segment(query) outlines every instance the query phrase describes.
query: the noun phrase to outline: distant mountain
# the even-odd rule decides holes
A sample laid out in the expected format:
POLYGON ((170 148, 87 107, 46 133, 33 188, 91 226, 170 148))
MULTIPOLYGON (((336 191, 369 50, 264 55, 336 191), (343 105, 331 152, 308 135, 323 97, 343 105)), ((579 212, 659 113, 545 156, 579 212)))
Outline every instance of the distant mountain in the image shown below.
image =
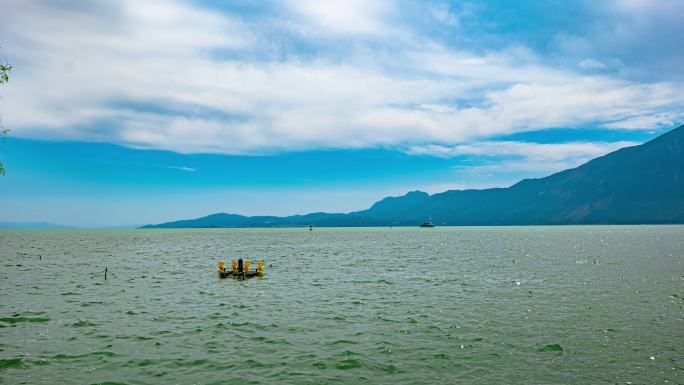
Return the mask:
POLYGON ((22 223, 4 222, 0 222, 0 229, 72 229, 73 227, 45 222, 26 222, 22 223))
POLYGON ((508 188, 497 188, 481 190, 452 190, 432 195, 418 191, 410 192, 404 196, 384 198, 366 210, 342 214, 317 213, 287 217, 248 217, 231 214, 216 214, 196 219, 143 226, 149 228, 199 227, 260 227, 313 226, 416 226, 431 216, 435 225, 513 225, 576 224, 649 224, 684 223, 684 125, 641 145, 624 148, 592 160, 578 167, 560 172, 543 178, 523 180, 508 188))
MULTIPOLYGON (((319 226, 326 226, 326 223, 331 223, 327 226, 353 226, 355 224, 341 225, 351 217, 346 214, 315 213, 304 215, 298 215, 285 217, 267 216, 256 216, 250 217, 233 214, 219 213, 195 219, 175 221, 156 225, 147 225, 142 228, 226 228, 249 227, 297 227, 308 226, 313 223, 319 226)), ((358 224, 355 226, 364 226, 358 224)))
POLYGON ((104 230, 109 229, 115 230, 134 229, 140 228, 143 225, 137 224, 133 224, 131 225, 117 225, 101 226, 89 227, 85 227, 83 228, 90 229, 100 229, 104 230))

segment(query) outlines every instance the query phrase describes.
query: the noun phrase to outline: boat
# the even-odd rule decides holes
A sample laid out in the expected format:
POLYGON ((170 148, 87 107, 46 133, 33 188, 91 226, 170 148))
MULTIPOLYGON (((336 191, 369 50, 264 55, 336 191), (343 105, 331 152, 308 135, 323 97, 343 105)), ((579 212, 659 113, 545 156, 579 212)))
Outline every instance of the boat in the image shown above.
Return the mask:
POLYGON ((430 218, 419 226, 419 227, 424 228, 430 228, 435 227, 432 221, 431 216, 430 218))
POLYGON ((246 260, 243 267, 243 271, 238 271, 238 265, 237 261, 232 260, 231 263, 231 269, 227 269, 224 262, 222 261, 218 263, 218 274, 220 278, 224 278, 231 277, 241 279, 256 277, 262 277, 264 274, 264 265, 262 260, 257 262, 256 270, 250 271, 250 264, 249 260, 246 260))

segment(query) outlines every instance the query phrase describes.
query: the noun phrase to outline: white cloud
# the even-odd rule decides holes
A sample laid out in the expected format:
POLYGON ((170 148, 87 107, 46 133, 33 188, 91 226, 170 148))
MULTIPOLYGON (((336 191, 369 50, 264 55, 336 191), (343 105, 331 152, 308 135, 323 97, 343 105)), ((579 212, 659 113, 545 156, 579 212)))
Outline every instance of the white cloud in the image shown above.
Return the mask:
POLYGON ((447 4, 431 4, 426 7, 428 12, 434 19, 450 27, 454 27, 459 25, 459 19, 457 15, 451 12, 447 4))
POLYGON ((578 63, 578 67, 585 69, 605 69, 606 65, 600 61, 592 59, 584 59, 578 63))
POLYGON ((453 158, 451 181, 420 187, 431 194, 448 190, 479 189, 510 186, 525 178, 535 178, 544 177, 550 174, 579 166, 595 158, 624 147, 632 146, 639 143, 625 141, 615 142, 579 142, 557 143, 537 143, 514 141, 485 141, 453 146, 435 145, 421 145, 411 146, 405 150, 408 154, 449 158, 453 158))
POLYGON ((167 166, 168 168, 183 171, 190 172, 194 172, 197 170, 194 168, 183 166, 167 166))
POLYGON ((557 143, 536 143, 512 141, 486 141, 454 146, 430 145, 411 146, 406 151, 411 154, 418 155, 426 155, 449 158, 460 156, 473 156, 482 158, 482 163, 475 165, 455 166, 460 170, 476 171, 480 172, 506 170, 510 172, 538 171, 543 172, 553 172, 578 166, 592 159, 624 147, 633 146, 639 143, 626 141, 612 142, 579 142, 557 143))
POLYGON ((284 38, 292 24, 264 21, 266 25, 212 12, 177 1, 140 3, 130 0, 109 4, 108 9, 59 7, 43 2, 12 2, 0 16, 0 36, 6 37, 5 52, 16 66, 0 107, 6 125, 17 136, 107 141, 136 147, 166 149, 183 152, 250 153, 318 148, 358 148, 434 142, 447 146, 497 135, 547 128, 602 124, 606 128, 636 128, 635 121, 648 118, 652 126, 673 121, 669 111, 680 110, 684 103, 680 83, 664 82, 642 83, 603 76, 590 76, 550 67, 527 48, 517 47, 478 54, 444 46, 398 24, 398 7, 391 1, 288 1, 297 32, 284 38), (352 39, 344 54, 331 54, 317 42, 320 37, 352 39), (308 49, 296 50, 280 40, 296 39, 308 49))
MULTIPOLYGON (((680 82, 684 79, 681 69, 684 65, 684 53, 681 49, 680 36, 684 36, 684 25, 681 21, 681 16, 684 12, 684 2, 680 0, 615 0, 613 1, 584 1, 585 14, 580 23, 586 23, 574 33, 560 30, 549 46, 557 49, 556 55, 568 57, 573 56, 582 60, 589 57, 607 67, 617 70, 623 78, 644 79, 675 79, 680 82)), ((597 63, 583 62, 587 65, 597 63)))
POLYGON ((613 129, 644 130, 647 129, 654 129, 674 126, 684 121, 684 113, 657 113, 650 115, 639 115, 630 117, 612 122, 604 123, 602 127, 613 129))
POLYGON ((300 17, 298 21, 304 24, 304 32, 319 35, 326 35, 330 34, 337 35, 384 35, 393 28, 386 22, 387 15, 395 11, 393 2, 384 0, 367 1, 363 0, 290 0, 288 4, 292 11, 300 17))
POLYGON ((511 141, 484 141, 480 142, 454 146, 430 145, 411 146, 407 150, 410 154, 429 155, 443 157, 451 157, 465 155, 496 156, 523 156, 529 158, 538 158, 560 160, 573 156, 577 156, 593 158, 627 146, 637 145, 639 143, 626 141, 612 142, 578 142, 556 143, 542 143, 511 141))

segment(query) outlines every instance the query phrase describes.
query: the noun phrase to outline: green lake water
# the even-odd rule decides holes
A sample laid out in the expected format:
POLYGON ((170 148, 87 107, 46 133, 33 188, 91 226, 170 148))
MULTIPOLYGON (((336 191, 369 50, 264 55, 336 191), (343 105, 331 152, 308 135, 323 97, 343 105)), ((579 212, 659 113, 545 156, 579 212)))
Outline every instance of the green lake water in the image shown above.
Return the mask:
POLYGON ((313 229, 233 229, 65 231, 0 231, 0 384, 456 384, 684 384, 684 226, 565 226, 561 227, 497 227, 313 229), (265 260, 266 276, 243 281, 217 278, 216 262, 241 257, 265 260), (106 282, 102 274, 106 266, 109 272, 106 282))

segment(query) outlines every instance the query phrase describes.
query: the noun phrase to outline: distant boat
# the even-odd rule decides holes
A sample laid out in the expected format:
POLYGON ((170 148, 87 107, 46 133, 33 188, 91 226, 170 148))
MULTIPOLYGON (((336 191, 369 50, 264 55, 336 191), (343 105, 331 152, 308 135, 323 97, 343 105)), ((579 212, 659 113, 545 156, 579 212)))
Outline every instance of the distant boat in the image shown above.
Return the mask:
POLYGON ((430 228, 435 227, 432 221, 431 216, 427 221, 421 224, 420 227, 430 228))

